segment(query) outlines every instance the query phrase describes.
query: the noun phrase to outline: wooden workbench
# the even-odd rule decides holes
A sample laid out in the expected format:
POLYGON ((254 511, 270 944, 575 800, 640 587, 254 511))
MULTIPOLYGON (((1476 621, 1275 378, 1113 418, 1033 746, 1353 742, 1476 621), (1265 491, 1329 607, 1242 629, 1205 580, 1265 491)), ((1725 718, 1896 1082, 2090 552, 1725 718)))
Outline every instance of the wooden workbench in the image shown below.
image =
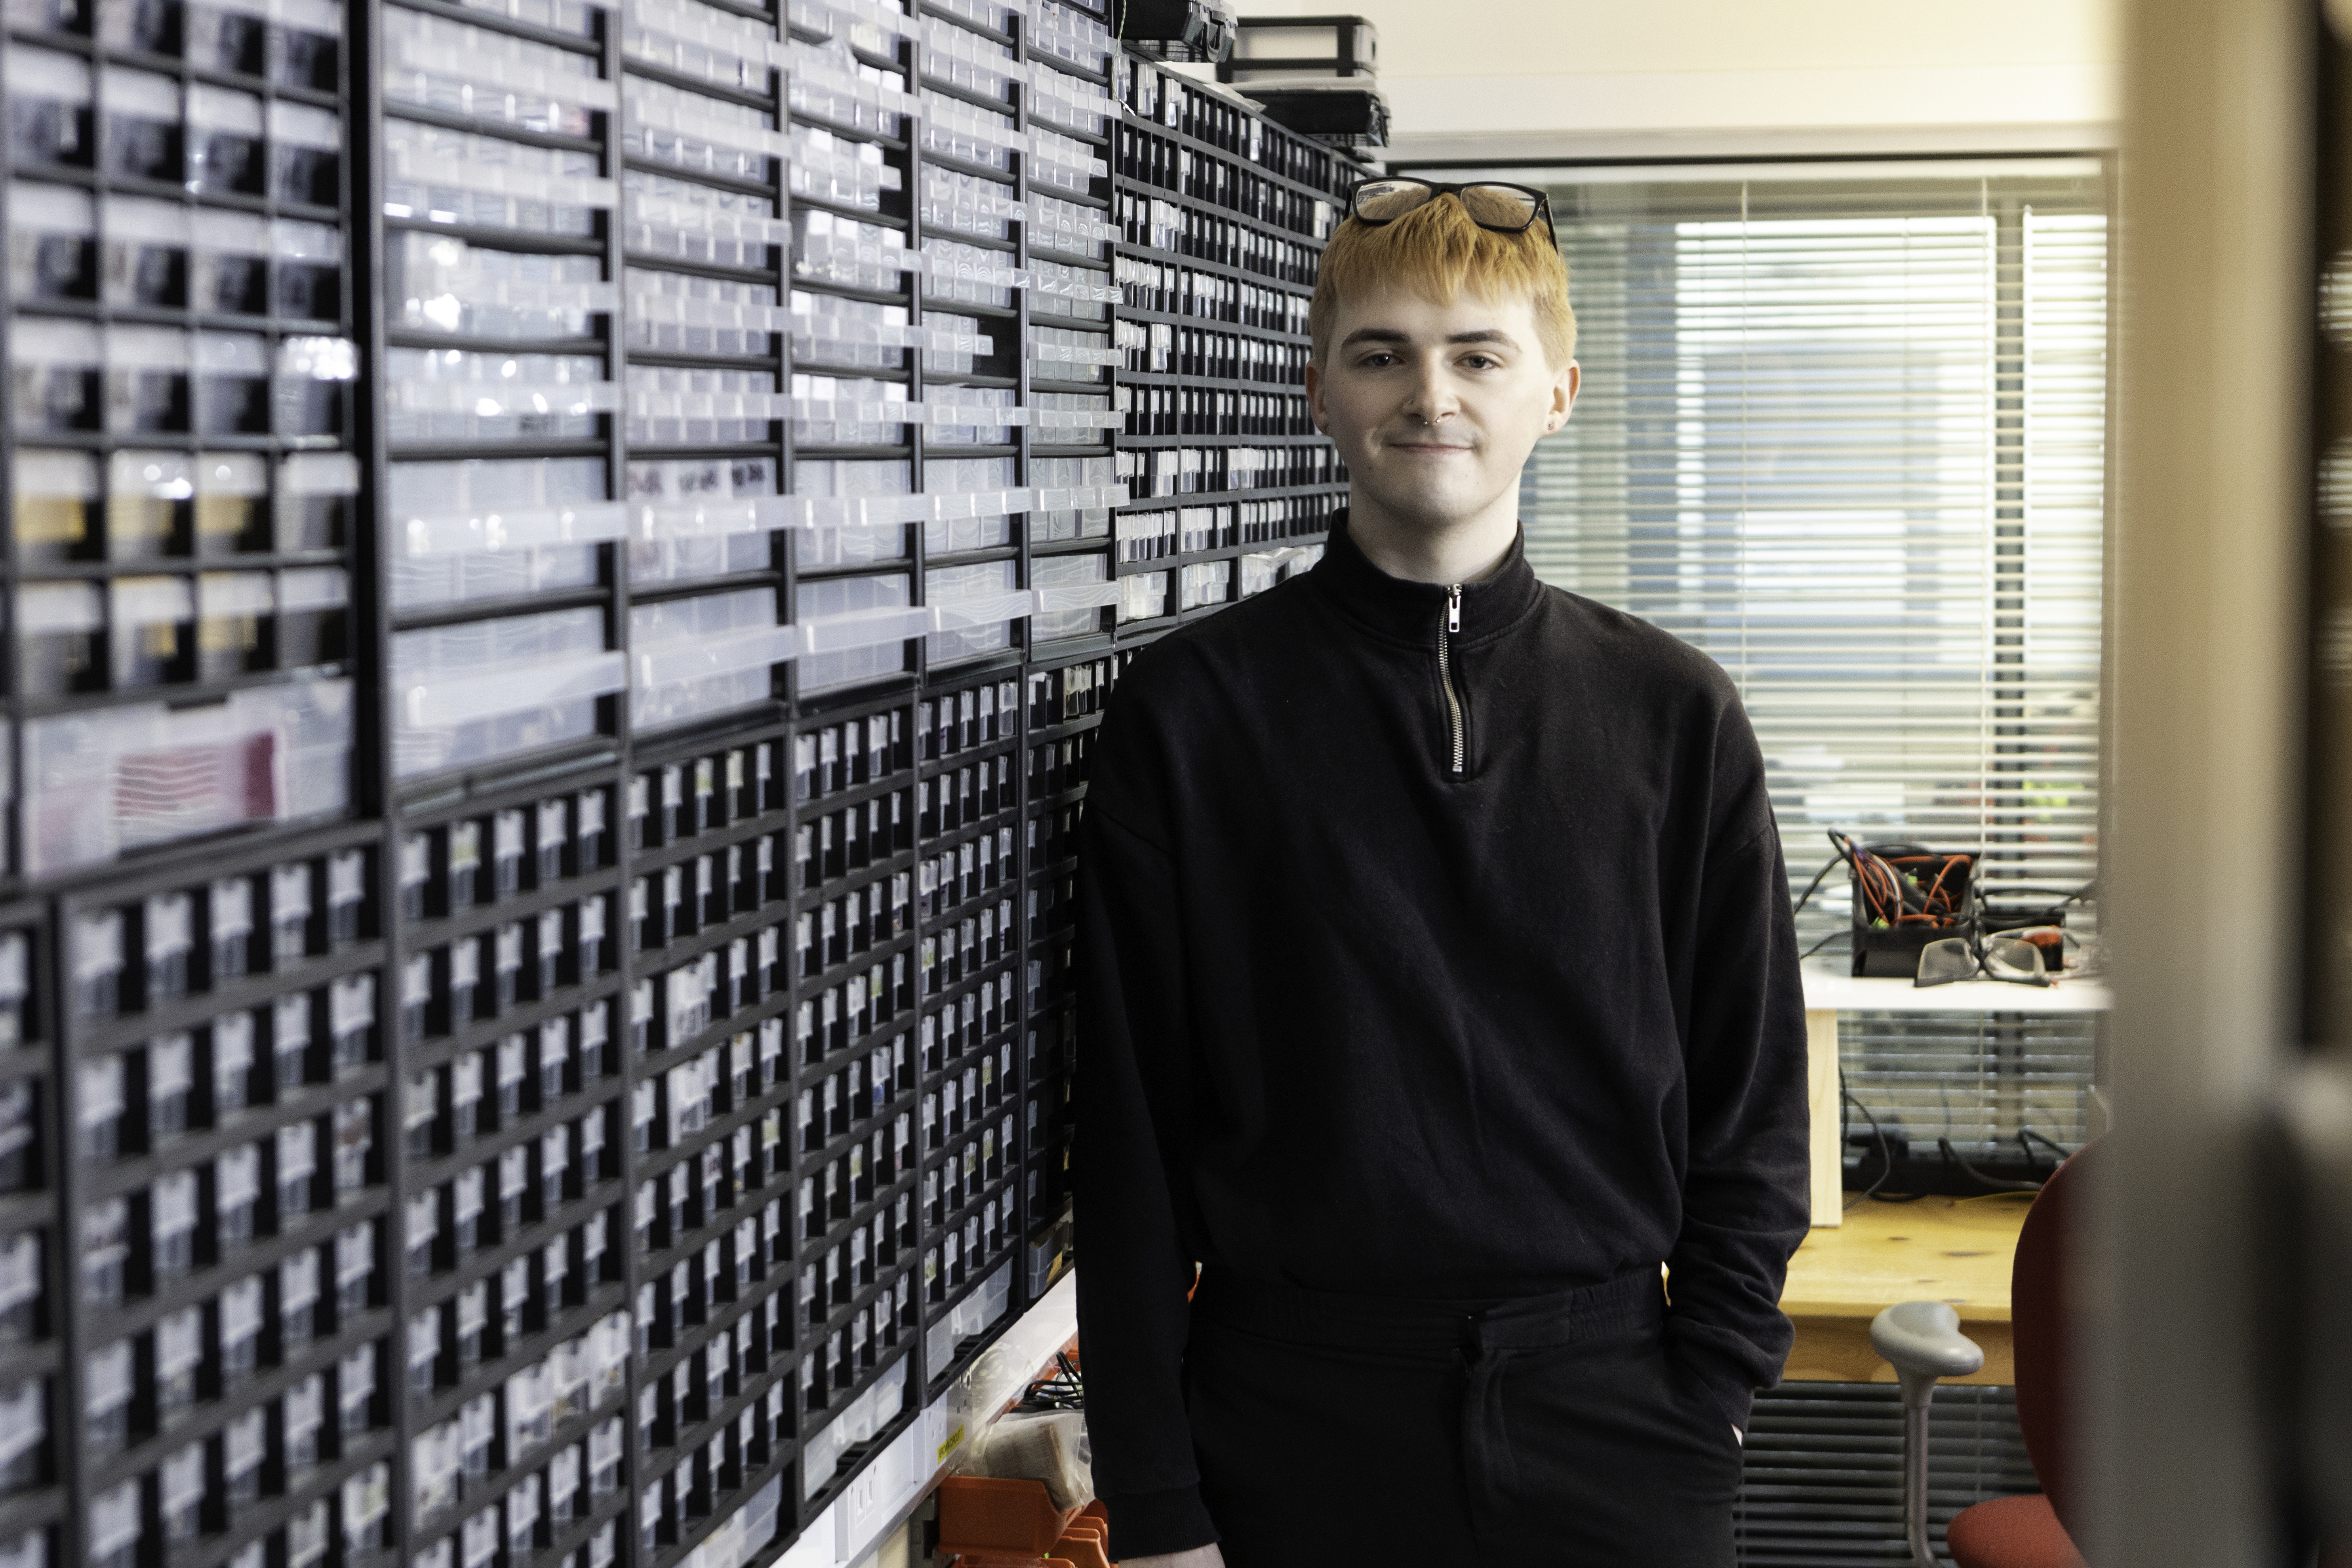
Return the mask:
POLYGON ((1843 1226, 1814 1227, 1791 1261, 1780 1306, 1795 1324, 1796 1341, 1784 1376, 1790 1381, 1894 1382, 1895 1373, 1868 1343, 1871 1321, 1885 1307, 1907 1300, 1944 1300, 1957 1308, 1963 1332, 1983 1348, 1987 1361, 1981 1372, 1952 1382, 2000 1384, 2015 1382, 2010 1306, 2012 1258, 2028 1202, 2023 1194, 1965 1201, 1934 1196, 1902 1205, 1859 1199, 1844 1211, 1843 1226))

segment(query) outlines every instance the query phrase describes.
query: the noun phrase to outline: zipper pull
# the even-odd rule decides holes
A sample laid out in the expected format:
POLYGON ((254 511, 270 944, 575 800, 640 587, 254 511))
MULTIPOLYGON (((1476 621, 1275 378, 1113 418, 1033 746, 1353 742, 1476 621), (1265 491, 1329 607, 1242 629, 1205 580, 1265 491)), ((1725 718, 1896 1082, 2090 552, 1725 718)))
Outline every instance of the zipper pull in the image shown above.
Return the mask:
POLYGON ((1457 584, 1449 587, 1447 605, 1447 629, 1449 634, 1457 635, 1462 631, 1461 618, 1463 586, 1457 584))

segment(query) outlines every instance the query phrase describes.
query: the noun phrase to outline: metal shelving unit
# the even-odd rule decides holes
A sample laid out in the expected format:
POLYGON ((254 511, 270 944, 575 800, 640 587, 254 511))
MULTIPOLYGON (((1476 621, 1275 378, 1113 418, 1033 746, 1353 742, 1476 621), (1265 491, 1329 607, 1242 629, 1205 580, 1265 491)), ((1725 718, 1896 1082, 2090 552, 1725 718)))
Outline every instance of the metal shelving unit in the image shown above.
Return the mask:
POLYGON ((21 1, 0 48, 9 113, 5 586, 16 610, 0 699, 8 828, 0 910, 0 1552, 11 1568, 364 1568, 398 1558, 429 1568, 757 1568, 784 1551, 1066 1266, 1071 846, 1100 704, 1137 647, 1303 564, 1342 481, 1296 406, 1313 261, 1353 165, 1125 53, 1082 6, 888 0, 284 0, 21 1))

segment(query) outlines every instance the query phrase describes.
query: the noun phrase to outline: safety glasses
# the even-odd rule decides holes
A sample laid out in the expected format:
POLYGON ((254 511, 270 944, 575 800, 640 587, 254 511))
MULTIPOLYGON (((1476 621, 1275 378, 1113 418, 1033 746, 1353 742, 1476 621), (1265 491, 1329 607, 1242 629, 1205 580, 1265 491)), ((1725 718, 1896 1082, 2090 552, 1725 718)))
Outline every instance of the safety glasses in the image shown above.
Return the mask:
POLYGON ((1527 230, 1539 216, 1549 227, 1552 220, 1545 193, 1517 184, 1492 182, 1460 184, 1436 183, 1406 176, 1371 179, 1358 185, 1351 195, 1350 213, 1358 221, 1374 226, 1393 222, 1444 195, 1454 195, 1475 224, 1498 233, 1518 233, 1527 230))
POLYGON ((1966 938, 1948 938, 1930 942, 1921 950, 1915 986, 1921 987, 1952 984, 1979 976, 2011 984, 2045 986, 2069 967, 2068 953, 2080 952, 2080 942, 2061 927, 2046 926, 1996 932, 1977 942, 1966 938))

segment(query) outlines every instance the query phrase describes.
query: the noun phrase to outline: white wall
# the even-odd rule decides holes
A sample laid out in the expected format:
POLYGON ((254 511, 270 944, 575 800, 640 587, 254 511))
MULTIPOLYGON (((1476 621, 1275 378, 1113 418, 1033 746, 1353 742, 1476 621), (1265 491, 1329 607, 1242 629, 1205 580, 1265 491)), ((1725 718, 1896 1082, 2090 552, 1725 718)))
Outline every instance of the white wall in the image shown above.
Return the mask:
POLYGON ((1813 153, 2062 151, 2114 144, 2123 0, 1981 0, 1964 5, 1924 0, 1234 0, 1244 16, 1360 13, 1380 29, 1381 85, 1392 111, 1394 158, 1740 156, 1813 153))

